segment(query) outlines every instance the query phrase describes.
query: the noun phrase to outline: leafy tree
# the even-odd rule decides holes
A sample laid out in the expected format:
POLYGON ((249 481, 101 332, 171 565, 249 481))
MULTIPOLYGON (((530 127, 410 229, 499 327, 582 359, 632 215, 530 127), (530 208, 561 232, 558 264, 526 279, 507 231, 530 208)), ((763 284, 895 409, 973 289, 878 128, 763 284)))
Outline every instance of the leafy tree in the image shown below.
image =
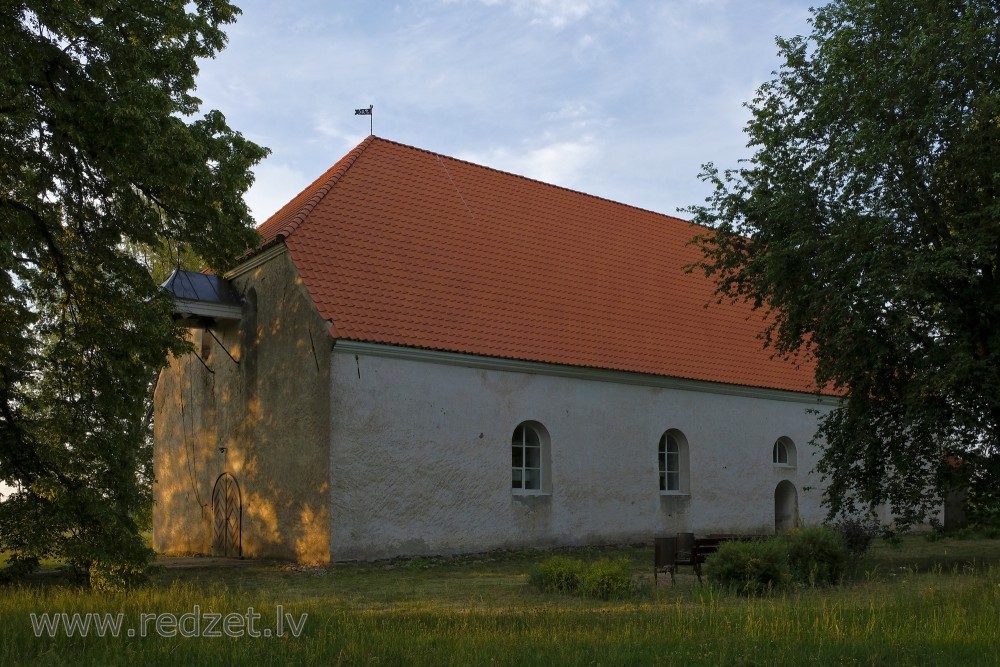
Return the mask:
POLYGON ((192 95, 198 59, 212 57, 226 42, 221 26, 234 22, 240 10, 223 0, 133 2, 14 0, 0 12, 0 300, 0 478, 18 490, 0 505, 0 547, 18 569, 29 568, 45 555, 63 556, 104 585, 117 585, 142 569, 152 555, 139 537, 134 517, 150 496, 151 466, 143 419, 150 384, 169 352, 184 349, 183 333, 171 322, 170 305, 134 249, 181 243, 218 270, 257 239, 242 195, 252 182, 250 170, 267 152, 230 129, 217 110, 199 116, 200 101, 192 95))
POLYGON ((813 12, 810 36, 776 40, 784 63, 747 106, 753 114, 745 130, 754 153, 741 167, 721 172, 709 163, 702 176, 716 187, 704 206, 691 207, 696 221, 715 229, 701 236, 705 271, 716 278, 720 299, 746 299, 768 314, 764 341, 783 356, 809 349, 815 357, 817 385, 843 393, 843 403, 823 420, 817 439, 825 449, 818 467, 828 483, 825 500, 832 516, 888 502, 902 524, 917 521, 936 508, 943 485, 942 462, 968 454, 996 458, 1000 435, 1000 141, 1000 5, 993 0, 837 0, 813 12))

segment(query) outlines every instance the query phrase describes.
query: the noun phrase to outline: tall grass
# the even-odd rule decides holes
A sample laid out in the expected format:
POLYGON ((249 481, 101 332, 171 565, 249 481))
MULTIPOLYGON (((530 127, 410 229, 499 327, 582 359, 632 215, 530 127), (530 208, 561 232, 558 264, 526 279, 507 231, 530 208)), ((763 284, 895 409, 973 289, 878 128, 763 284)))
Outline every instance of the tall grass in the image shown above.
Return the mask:
MULTIPOLYGON (((414 565, 405 563, 335 566, 328 571, 257 565, 236 569, 164 570, 150 586, 120 596, 43 583, 0 589, 0 665, 318 664, 333 665, 658 665, 996 665, 1000 633, 1000 566, 1000 543, 945 541, 929 545, 909 540, 899 552, 885 549, 861 565, 854 583, 827 589, 808 589, 762 598, 735 596, 681 574, 677 586, 646 587, 644 594, 627 601, 604 602, 559 594, 540 593, 527 583, 527 572, 545 555, 523 554, 504 559, 414 565), (123 612, 126 627, 146 611, 184 614, 198 605, 202 611, 241 612, 252 606, 263 615, 262 627, 275 625, 266 615, 279 604, 295 617, 308 613, 301 636, 276 638, 34 637, 29 618, 30 612, 123 612), (907 550, 916 555, 913 564, 905 565, 907 550)), ((652 549, 610 553, 631 558, 636 578, 650 579, 652 549)))

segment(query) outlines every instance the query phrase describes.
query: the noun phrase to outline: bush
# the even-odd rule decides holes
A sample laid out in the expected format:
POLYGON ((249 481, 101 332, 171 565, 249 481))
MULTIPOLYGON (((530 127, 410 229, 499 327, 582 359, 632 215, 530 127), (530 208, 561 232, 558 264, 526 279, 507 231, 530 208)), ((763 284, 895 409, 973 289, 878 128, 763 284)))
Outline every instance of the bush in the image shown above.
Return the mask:
POLYGON ((580 581, 587 566, 582 561, 564 556, 554 556, 535 566, 529 576, 531 582, 542 592, 555 593, 575 593, 579 588, 580 581))
POLYGON ((635 586, 630 572, 631 564, 630 560, 624 557, 613 560, 604 558, 588 564, 576 559, 563 556, 554 556, 534 567, 529 576, 531 583, 544 593, 572 593, 605 600, 627 598, 635 592, 635 586))
POLYGON ((716 553, 708 557, 705 566, 708 578, 747 594, 759 594, 782 588, 790 582, 791 577, 786 546, 782 540, 769 539, 748 541, 725 541, 716 553))
POLYGON ((635 589, 630 570, 631 563, 628 558, 623 557, 613 560, 603 558, 590 564, 584 571, 580 584, 580 591, 583 596, 604 600, 615 599, 622 599, 631 596, 635 589))
POLYGON ((813 526, 791 531, 782 537, 762 540, 724 542, 716 553, 708 558, 705 566, 709 578, 746 594, 760 594, 783 588, 793 583, 814 586, 838 583, 844 575, 849 558, 849 551, 838 533, 827 527, 813 526))
POLYGON ((877 518, 873 516, 862 517, 857 516, 853 517, 843 517, 834 523, 830 524, 831 528, 840 535, 847 549, 854 558, 859 558, 867 552, 875 538, 883 534, 882 528, 877 518))
POLYGON ((1000 528, 994 527, 965 527, 956 533, 957 539, 1000 539, 1000 528))
POLYGON ((140 563, 124 562, 95 562, 89 566, 88 573, 90 586, 95 590, 110 592, 121 592, 146 582, 146 566, 140 563))
POLYGON ((783 539, 787 550, 789 570, 794 581, 812 586, 838 583, 844 574, 850 554, 840 534, 825 526, 811 526, 789 532, 783 539))
POLYGON ((34 556, 22 556, 20 557, 9 557, 8 561, 4 567, 0 569, 0 584, 7 583, 21 579, 39 568, 39 559, 34 556))
POLYGON ((967 480, 963 486, 967 485, 967 494, 965 500, 965 512, 970 526, 980 529, 1000 529, 1000 458, 976 455, 963 455, 964 461, 963 469, 967 480))

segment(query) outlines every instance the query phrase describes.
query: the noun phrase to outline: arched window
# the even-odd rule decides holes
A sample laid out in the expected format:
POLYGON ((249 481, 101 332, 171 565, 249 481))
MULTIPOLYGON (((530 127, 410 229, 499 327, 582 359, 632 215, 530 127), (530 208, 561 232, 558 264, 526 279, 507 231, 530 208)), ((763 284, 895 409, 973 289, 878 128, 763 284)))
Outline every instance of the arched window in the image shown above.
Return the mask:
POLYGON ((548 437, 541 425, 533 422, 523 422, 516 427, 512 436, 512 490, 516 492, 543 492, 547 490, 548 466, 548 437))
POLYGON ((774 444, 772 454, 772 460, 775 465, 793 467, 796 465, 796 451, 794 443, 788 437, 781 437, 774 444))
POLYGON ((688 447, 686 439, 680 431, 672 429, 665 432, 659 440, 658 456, 659 488, 662 493, 675 493, 682 494, 688 492, 688 447))

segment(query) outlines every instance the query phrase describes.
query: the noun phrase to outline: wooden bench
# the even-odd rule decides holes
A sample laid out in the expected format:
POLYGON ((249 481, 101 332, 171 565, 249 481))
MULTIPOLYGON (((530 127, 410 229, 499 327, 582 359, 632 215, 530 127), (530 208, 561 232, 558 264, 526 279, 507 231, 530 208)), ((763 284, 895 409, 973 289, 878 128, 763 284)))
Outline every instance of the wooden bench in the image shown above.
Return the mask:
POLYGON ((670 573, 672 584, 675 580, 674 575, 679 565, 691 565, 700 583, 702 580, 702 566, 709 555, 715 554, 723 543, 729 541, 743 541, 761 539, 765 536, 754 535, 711 534, 697 539, 693 533, 679 533, 674 537, 654 538, 654 582, 658 582, 658 575, 661 571, 670 573))

